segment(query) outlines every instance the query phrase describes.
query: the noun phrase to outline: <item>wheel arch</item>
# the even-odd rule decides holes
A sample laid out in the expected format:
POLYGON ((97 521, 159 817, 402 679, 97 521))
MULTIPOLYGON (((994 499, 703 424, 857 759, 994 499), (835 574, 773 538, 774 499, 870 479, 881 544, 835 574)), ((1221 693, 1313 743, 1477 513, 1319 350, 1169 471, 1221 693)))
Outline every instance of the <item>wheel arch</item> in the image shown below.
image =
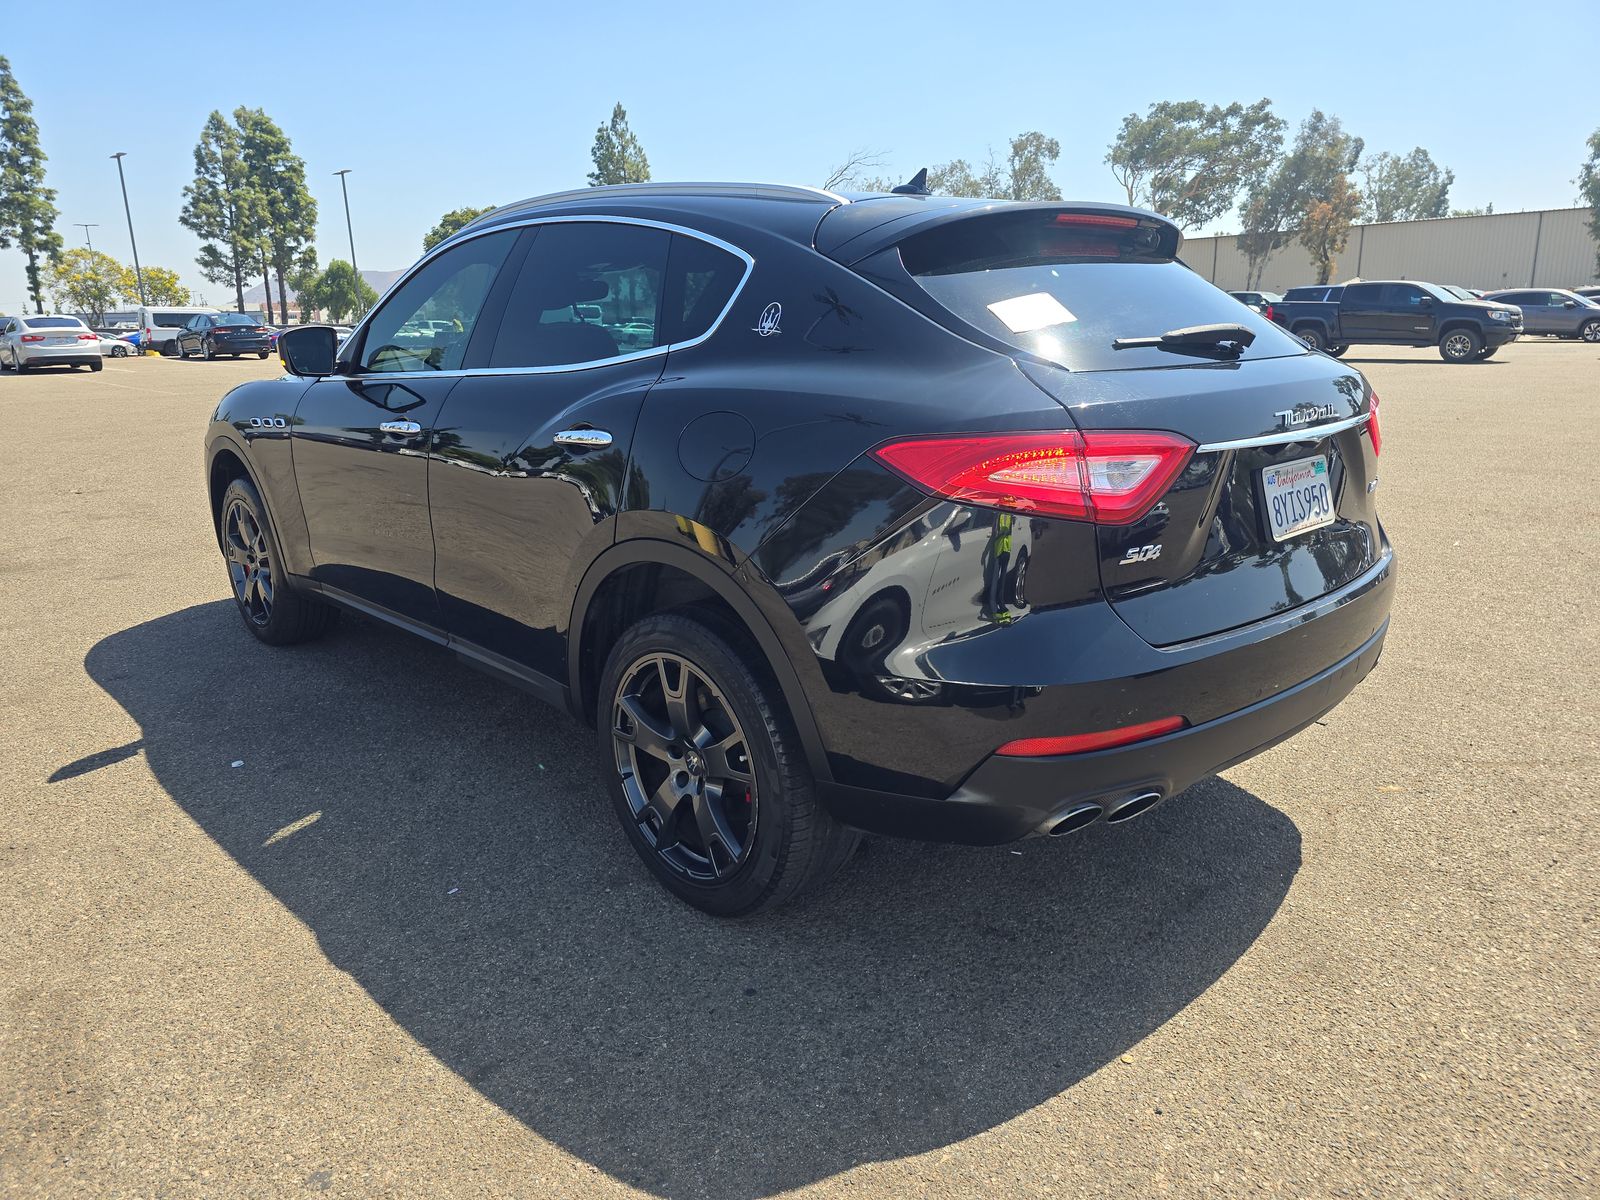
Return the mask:
POLYGON ((1480 325, 1472 319, 1459 317, 1452 319, 1448 319, 1441 325, 1438 336, 1438 341, 1442 342, 1449 334, 1458 330, 1465 330, 1473 334, 1480 343, 1486 343, 1487 340, 1480 325))
POLYGON ((227 436, 219 436, 209 445, 207 457, 207 486, 213 529, 221 549, 221 533, 220 526, 222 498, 228 486, 234 479, 241 478, 248 480, 261 499, 279 546, 283 547, 282 526, 267 488, 263 487, 261 480, 244 447, 227 436))
POLYGON ((679 602, 659 603, 661 599, 680 595, 684 578, 703 591, 709 610, 737 623, 736 635, 742 635, 782 694, 813 775, 819 783, 830 782, 833 775, 806 689, 780 636, 759 605, 726 565, 684 546, 647 537, 616 543, 589 566, 576 592, 568 628, 567 661, 570 704, 574 716, 587 723, 597 720, 599 676, 613 638, 634 621, 655 612, 683 606, 679 602), (653 575, 673 586, 647 593, 634 585, 653 575))

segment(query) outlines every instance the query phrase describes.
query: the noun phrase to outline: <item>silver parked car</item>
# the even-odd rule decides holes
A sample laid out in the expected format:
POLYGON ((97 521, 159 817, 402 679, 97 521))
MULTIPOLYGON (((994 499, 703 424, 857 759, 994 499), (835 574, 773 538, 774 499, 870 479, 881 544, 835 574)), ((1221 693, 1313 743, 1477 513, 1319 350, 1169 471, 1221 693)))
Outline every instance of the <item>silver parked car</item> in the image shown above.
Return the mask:
POLYGON ((1522 309, 1525 333, 1553 335, 1568 338, 1579 338, 1592 343, 1600 343, 1600 304, 1570 291, 1551 289, 1521 289, 1494 292, 1484 298, 1490 301, 1514 305, 1522 309))
POLYGON ((89 366, 92 371, 103 370, 99 336, 76 317, 57 314, 39 314, 4 318, 0 333, 0 369, 9 368, 21 372, 43 365, 89 366))

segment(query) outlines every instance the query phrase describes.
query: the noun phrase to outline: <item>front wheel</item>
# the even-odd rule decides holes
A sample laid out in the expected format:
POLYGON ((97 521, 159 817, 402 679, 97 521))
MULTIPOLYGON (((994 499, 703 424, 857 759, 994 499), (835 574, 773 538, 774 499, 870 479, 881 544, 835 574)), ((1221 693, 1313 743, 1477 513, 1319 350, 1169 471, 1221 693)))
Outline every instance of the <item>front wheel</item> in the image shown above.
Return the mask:
POLYGON ((624 633, 611 651, 602 676, 597 723, 607 786, 625 835, 656 878, 680 899, 714 916, 749 916, 795 899, 823 884, 854 849, 858 835, 836 824, 820 805, 792 722, 773 683, 751 671, 748 659, 718 631, 678 612, 647 617, 624 633))
POLYGON ((1474 361, 1485 361, 1491 358, 1496 352, 1499 347, 1487 346, 1478 352, 1474 361))
POLYGON ((236 605, 250 633, 269 645, 284 645, 311 640, 328 632, 336 623, 340 612, 313 596, 301 593, 289 583, 281 567, 282 556, 260 495, 248 478, 232 480, 222 498, 218 533, 236 605))
POLYGON ((128 349, 123 346, 114 346, 111 351, 112 357, 121 358, 128 356, 128 349))
POLYGON ((1600 343, 1600 319, 1587 321, 1581 328, 1580 335, 1583 341, 1593 344, 1600 343))
POLYGON ((264 360, 269 356, 269 352, 265 350, 258 352, 258 357, 264 360))
POLYGON ((1448 331, 1439 341, 1439 352, 1445 361, 1455 363, 1465 363, 1473 361, 1483 349, 1482 339, 1477 333, 1469 329, 1459 328, 1448 331))
POLYGON ((172 344, 176 356, 181 360, 187 358, 187 353, 181 341, 175 339, 172 344))

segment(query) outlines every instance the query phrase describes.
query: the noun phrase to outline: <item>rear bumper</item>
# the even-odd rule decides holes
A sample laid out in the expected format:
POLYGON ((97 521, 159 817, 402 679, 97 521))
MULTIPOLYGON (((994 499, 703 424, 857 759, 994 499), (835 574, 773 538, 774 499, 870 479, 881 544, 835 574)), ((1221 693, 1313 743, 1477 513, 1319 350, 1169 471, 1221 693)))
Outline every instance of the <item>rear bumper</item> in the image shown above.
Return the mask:
POLYGON ((19 347, 19 360, 27 366, 64 365, 85 365, 98 362, 102 358, 97 348, 83 350, 76 347, 50 348, 19 347))
MULTIPOLYGON (((1137 700, 1119 709, 1117 719, 1026 729, 1029 734, 1132 724, 1176 713, 1194 716, 1200 695, 1224 695, 1240 677, 1249 677, 1255 690, 1250 703, 1208 715, 1176 733, 1127 746, 1069 756, 1026 758, 988 754, 942 798, 835 783, 825 787, 823 797, 838 820, 870 832, 947 842, 994 845, 1044 831, 1065 813, 1081 805, 1097 805, 1109 811, 1133 797, 1154 793, 1163 798, 1288 739, 1337 705, 1376 665, 1387 633, 1394 577, 1392 556, 1387 554, 1374 570, 1342 591, 1297 612, 1283 614, 1261 632, 1247 631, 1153 654, 1181 654, 1187 661, 1166 671, 1141 672, 1144 662, 1128 661, 1123 679, 1102 679, 1094 688, 1099 694, 1137 700), (1276 685, 1266 682, 1269 671, 1283 681, 1276 685)), ((1051 692, 1075 689, 1045 689, 1033 703, 1049 701, 1051 692)), ((992 748, 1008 735, 997 733, 992 748)))
POLYGON ((272 350, 272 343, 268 337, 241 339, 215 340, 211 343, 213 354, 259 353, 272 350))

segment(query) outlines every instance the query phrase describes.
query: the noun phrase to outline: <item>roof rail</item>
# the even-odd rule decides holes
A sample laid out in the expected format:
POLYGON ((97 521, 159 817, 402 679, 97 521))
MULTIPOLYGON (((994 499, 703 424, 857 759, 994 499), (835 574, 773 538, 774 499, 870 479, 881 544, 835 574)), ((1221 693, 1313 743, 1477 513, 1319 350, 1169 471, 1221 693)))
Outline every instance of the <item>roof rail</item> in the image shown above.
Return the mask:
POLYGON ((467 228, 487 222, 497 214, 513 210, 524 210, 582 198, 636 195, 699 196, 725 196, 779 199, 801 199, 834 204, 850 204, 849 197, 815 186, 772 183, 729 182, 647 182, 577 188, 531 197, 501 206, 469 222, 467 228))

